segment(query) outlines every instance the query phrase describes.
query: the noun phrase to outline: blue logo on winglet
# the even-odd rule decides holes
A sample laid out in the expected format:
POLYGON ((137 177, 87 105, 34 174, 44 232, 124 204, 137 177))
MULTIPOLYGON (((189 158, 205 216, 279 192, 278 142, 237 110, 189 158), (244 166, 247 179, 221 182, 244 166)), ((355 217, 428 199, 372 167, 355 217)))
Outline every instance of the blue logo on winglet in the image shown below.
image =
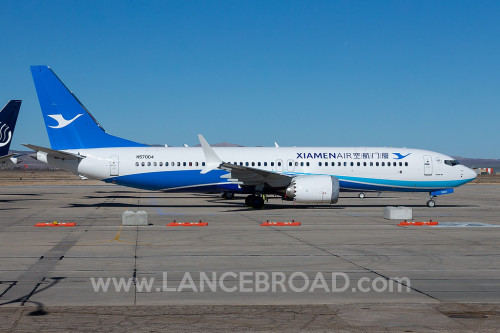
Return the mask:
POLYGON ((400 153, 392 153, 398 157, 393 158, 396 159, 398 159, 399 160, 404 158, 410 155, 412 153, 405 154, 407 155, 403 155, 400 153))

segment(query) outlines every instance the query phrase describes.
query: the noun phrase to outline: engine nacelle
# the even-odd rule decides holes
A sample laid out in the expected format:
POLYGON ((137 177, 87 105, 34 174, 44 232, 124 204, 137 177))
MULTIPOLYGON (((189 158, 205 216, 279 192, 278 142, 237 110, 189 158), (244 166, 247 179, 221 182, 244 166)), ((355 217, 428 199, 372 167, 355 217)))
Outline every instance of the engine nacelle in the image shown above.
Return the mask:
POLYGON ((340 187, 338 178, 333 176, 321 175, 309 175, 305 176, 299 176, 292 179, 292 181, 286 190, 286 195, 285 199, 303 203, 333 204, 338 202, 340 187))

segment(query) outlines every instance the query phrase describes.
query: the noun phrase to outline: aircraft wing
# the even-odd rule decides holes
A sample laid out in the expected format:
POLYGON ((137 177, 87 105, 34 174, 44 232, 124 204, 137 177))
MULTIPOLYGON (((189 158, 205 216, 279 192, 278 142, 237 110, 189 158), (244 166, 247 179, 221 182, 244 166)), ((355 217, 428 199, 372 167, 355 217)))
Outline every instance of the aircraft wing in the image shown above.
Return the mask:
POLYGON ((29 144, 22 144, 26 147, 35 151, 39 152, 43 152, 55 157, 55 158, 59 158, 65 160, 77 159, 81 159, 85 158, 85 156, 77 154, 70 153, 62 151, 55 150, 48 148, 38 146, 29 144))
POLYGON ((277 188, 284 187, 290 184, 292 177, 290 176, 270 171, 263 170, 250 167, 237 165, 223 162, 218 156, 202 135, 199 135, 199 139, 206 158, 206 166, 202 173, 206 173, 215 169, 222 169, 230 172, 230 174, 221 177, 245 186, 251 186, 266 185, 273 188, 277 188))
POLYGON ((222 177, 238 183, 242 185, 266 185, 273 188, 278 188, 287 186, 292 181, 292 177, 274 172, 244 166, 236 165, 228 163, 222 163, 219 167, 219 169, 225 170, 231 173, 222 177))

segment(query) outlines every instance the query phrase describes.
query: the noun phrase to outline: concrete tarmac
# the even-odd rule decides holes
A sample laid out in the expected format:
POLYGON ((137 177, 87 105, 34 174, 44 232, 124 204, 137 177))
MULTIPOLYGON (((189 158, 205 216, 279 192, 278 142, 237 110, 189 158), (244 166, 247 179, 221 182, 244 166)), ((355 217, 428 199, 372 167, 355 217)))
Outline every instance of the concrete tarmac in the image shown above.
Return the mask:
POLYGON ((324 331, 328 330, 361 331, 496 331, 500 325, 499 305, 500 297, 500 185, 474 185, 461 187, 453 194, 440 197, 435 208, 425 208, 425 194, 385 193, 380 197, 369 193, 365 199, 358 199, 355 194, 343 194, 338 205, 315 206, 295 205, 272 197, 264 210, 249 209, 243 205, 243 199, 225 200, 213 195, 150 192, 109 185, 92 186, 2 186, 0 192, 0 314, 3 319, 0 330, 18 331, 75 329, 81 331, 132 329, 154 331, 167 329, 181 331, 251 330, 266 331, 286 330, 324 331), (383 209, 388 206, 404 205, 413 209, 414 221, 438 221, 453 227, 397 226, 399 220, 383 220, 383 209), (121 227, 121 215, 124 210, 147 211, 150 225, 139 227, 121 227), (77 227, 57 227, 35 228, 33 224, 52 221, 77 223, 77 227), (302 226, 264 227, 259 225, 266 221, 300 221, 302 226), (207 227, 166 227, 175 220, 181 222, 209 222, 207 227))

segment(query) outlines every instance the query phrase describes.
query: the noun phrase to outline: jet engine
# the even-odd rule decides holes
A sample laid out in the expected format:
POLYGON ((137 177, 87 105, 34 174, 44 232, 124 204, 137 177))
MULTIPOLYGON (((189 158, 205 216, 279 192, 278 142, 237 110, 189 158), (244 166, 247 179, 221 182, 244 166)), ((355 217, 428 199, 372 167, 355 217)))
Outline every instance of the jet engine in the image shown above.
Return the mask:
POLYGON ((301 203, 333 204, 338 202, 340 187, 338 178, 334 176, 320 175, 309 175, 305 176, 300 176, 293 178, 290 184, 286 189, 285 200, 292 200, 301 203))

